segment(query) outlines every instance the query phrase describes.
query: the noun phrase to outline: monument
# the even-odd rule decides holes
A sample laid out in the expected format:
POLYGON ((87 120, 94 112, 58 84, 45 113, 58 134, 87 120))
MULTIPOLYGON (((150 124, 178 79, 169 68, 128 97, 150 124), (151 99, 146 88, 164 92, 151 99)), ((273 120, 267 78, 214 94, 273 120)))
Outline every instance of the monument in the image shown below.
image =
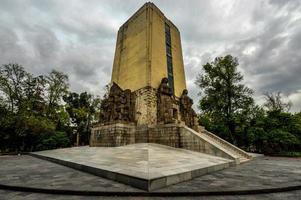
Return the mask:
POLYGON ((209 154, 226 158, 234 159, 238 163, 251 158, 248 154, 236 147, 207 131, 199 125, 197 116, 192 107, 193 101, 189 96, 186 87, 185 76, 180 35, 178 28, 169 20, 165 16, 154 4, 149 2, 145 4, 119 28, 116 45, 112 72, 111 85, 108 96, 102 103, 102 113, 100 122, 92 128, 90 140, 90 146, 111 147, 121 146, 138 143, 156 143, 173 147, 186 149, 209 154))
MULTIPOLYGON (((164 131, 164 124, 175 125, 185 125, 195 130, 199 130, 196 115, 192 107, 193 102, 188 96, 188 92, 186 88, 185 75, 180 37, 180 33, 176 26, 169 20, 164 15, 153 3, 146 3, 131 17, 121 26, 118 32, 112 73, 111 86, 108 98, 104 100, 102 107, 103 112, 101 118, 100 124, 93 128, 90 144, 92 146, 118 146, 132 143, 136 143, 134 133, 139 131, 140 135, 136 134, 140 141, 145 140, 149 140, 151 136, 145 136, 147 129, 159 127, 164 131), (123 141, 119 145, 118 141, 123 141), (120 127, 117 130, 116 125, 120 127)), ((174 144, 171 146, 179 146, 179 144, 174 144)))
POLYGON ((120 27, 118 33, 110 87, 107 98, 103 100, 101 107, 102 111, 99 123, 93 126, 90 139, 90 147, 80 147, 52 150, 32 153, 32 155, 90 173, 150 191, 193 178, 211 172, 223 169, 250 160, 251 156, 247 153, 204 129, 198 123, 197 115, 192 107, 193 103, 186 88, 184 66, 181 46, 180 33, 176 26, 152 3, 146 3, 120 27))

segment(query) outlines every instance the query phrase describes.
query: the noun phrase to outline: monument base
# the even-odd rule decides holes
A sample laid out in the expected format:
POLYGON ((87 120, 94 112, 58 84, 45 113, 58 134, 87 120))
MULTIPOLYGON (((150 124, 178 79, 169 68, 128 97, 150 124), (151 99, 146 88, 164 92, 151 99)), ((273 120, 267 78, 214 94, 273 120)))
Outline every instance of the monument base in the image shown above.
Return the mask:
POLYGON ((189 180, 202 175, 227 168, 236 163, 232 160, 216 157, 201 153, 170 147, 163 145, 148 143, 141 143, 117 147, 79 147, 51 150, 31 153, 33 156, 50 161, 112 180, 127 184, 144 190, 151 191, 173 184, 189 180))
POLYGON ((128 123, 119 123, 121 122, 107 125, 101 124, 92 128, 90 140, 90 147, 115 147, 138 143, 155 143, 172 147, 185 149, 198 152, 233 160, 238 164, 247 161, 252 158, 249 154, 233 145, 200 127, 198 132, 184 125, 178 124, 167 124, 148 126, 138 126, 128 123))

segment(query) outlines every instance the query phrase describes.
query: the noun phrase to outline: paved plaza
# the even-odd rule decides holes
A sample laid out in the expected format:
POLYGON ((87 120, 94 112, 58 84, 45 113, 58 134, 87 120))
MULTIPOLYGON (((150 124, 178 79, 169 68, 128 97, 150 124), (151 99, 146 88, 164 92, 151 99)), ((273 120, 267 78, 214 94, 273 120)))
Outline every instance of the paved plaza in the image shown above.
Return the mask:
POLYGON ((301 199, 301 190, 288 192, 256 195, 247 195, 225 196, 208 196, 186 197, 115 197, 102 197, 88 196, 90 197, 84 196, 78 196, 70 195, 72 196, 60 195, 54 195, 34 193, 19 192, 9 191, 0 190, 0 199, 3 200, 61 200, 171 200, 169 199, 178 200, 297 200, 301 199))
POLYGON ((139 143, 141 144, 136 144, 118 147, 78 147, 35 152, 34 155, 44 159, 49 159, 52 161, 68 166, 85 171, 107 178, 128 184, 140 188, 148 190, 156 189, 187 180, 211 172, 223 169, 229 167, 234 161, 197 152, 182 149, 174 148, 163 145, 147 143, 139 143))
MULTIPOLYGON (((184 182, 173 185, 155 191, 158 192, 171 192, 169 193, 182 192, 223 191, 255 190, 296 186, 301 184, 301 158, 259 157, 251 161, 216 172, 212 173, 184 182)), ((83 190, 96 191, 137 192, 141 192, 142 190, 123 184, 86 173, 53 163, 26 155, 20 156, 0 156, 0 184, 35 187, 50 189, 83 190)), ((175 198, 178 199, 296 199, 300 198, 301 190, 288 192, 256 195, 223 196, 209 197, 195 197, 175 198)), ((0 199, 83 199, 87 198, 83 196, 66 196, 20 192, 0 190, 0 199)), ((149 198, 131 197, 123 198, 119 197, 87 197, 90 199, 153 199, 153 197, 149 198)), ((155 199, 164 199, 159 197, 155 199)))

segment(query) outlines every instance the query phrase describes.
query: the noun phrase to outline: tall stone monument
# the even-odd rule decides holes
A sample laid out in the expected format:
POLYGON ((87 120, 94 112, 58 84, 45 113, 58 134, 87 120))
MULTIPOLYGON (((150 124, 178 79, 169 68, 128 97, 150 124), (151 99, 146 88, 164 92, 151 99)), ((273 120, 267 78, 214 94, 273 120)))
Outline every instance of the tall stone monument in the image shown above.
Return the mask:
POLYGON ((237 151, 241 150, 232 145, 205 130, 205 129, 199 126, 197 117, 195 112, 192 108, 193 102, 189 96, 186 87, 185 76, 180 35, 178 28, 169 20, 165 16, 153 3, 146 3, 120 27, 118 32, 111 81, 111 87, 107 99, 103 100, 102 107, 103 111, 100 122, 92 128, 90 140, 90 146, 121 146, 136 143, 155 143, 202 152, 228 158, 234 158, 234 156, 224 150, 214 143, 212 138, 217 141, 221 141, 237 151))
POLYGON ((118 32, 113 66, 111 83, 115 83, 124 90, 129 89, 135 93, 137 97, 136 102, 136 121, 138 125, 144 124, 153 125, 157 124, 158 119, 157 110, 157 91, 161 83, 162 79, 166 77, 168 79, 167 84, 170 91, 170 95, 174 98, 180 98, 183 90, 186 89, 185 74, 183 62, 182 50, 180 37, 180 33, 176 26, 169 20, 164 15, 153 3, 147 3, 142 7, 121 26, 118 32))

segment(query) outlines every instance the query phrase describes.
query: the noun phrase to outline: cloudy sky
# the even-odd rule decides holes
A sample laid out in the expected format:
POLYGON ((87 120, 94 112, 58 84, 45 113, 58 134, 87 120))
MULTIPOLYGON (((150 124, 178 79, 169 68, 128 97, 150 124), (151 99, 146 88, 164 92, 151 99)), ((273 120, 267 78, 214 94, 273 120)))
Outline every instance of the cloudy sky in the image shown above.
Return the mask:
MULTIPOLYGON (((179 29, 181 33, 186 77, 190 96, 194 98, 195 103, 199 100, 198 89, 194 83, 197 74, 201 72, 202 65, 216 57, 231 54, 239 59, 239 69, 245 77, 244 82, 255 91, 254 97, 260 105, 263 101, 262 93, 280 91, 284 93, 283 97, 293 103, 292 112, 301 111, 301 1, 297 0, 256 0, 252 1, 248 0, 207 0, 190 1, 186 0, 166 0, 158 1, 153 1, 179 29)), ((131 15, 146 2, 141 0, 51 0, 0 0, 0 64, 15 62, 21 64, 30 72, 36 75, 45 74, 54 69, 65 72, 69 76, 71 89, 78 92, 88 91, 96 95, 103 95, 103 86, 110 81, 116 37, 118 29, 131 15)))

